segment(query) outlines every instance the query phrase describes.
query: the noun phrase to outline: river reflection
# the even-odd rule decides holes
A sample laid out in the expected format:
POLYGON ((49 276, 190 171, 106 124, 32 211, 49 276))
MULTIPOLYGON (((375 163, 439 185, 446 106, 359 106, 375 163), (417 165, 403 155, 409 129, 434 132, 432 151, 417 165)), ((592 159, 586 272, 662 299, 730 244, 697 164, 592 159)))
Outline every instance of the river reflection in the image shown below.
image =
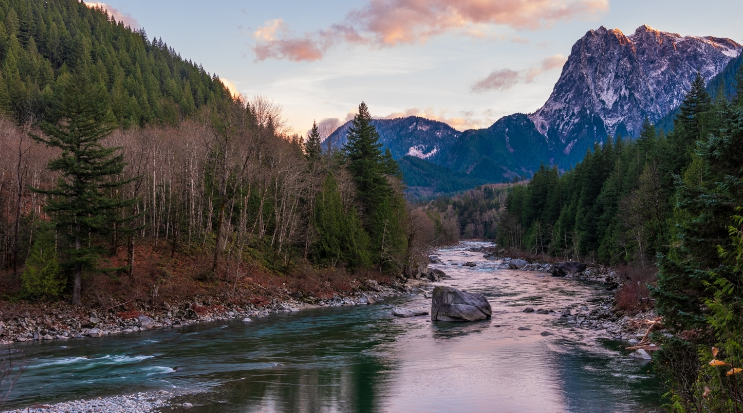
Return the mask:
POLYGON ((162 411, 215 412, 597 412, 652 411, 660 405, 661 385, 650 367, 628 357, 618 343, 602 342, 600 332, 571 330, 559 324, 557 314, 540 315, 521 311, 526 305, 557 310, 572 308, 607 293, 593 285, 517 271, 497 270, 479 254, 460 248, 441 251, 439 255, 450 263, 477 262, 475 269, 452 264, 437 266, 453 277, 441 283, 487 296, 493 308, 493 319, 472 323, 431 322, 428 316, 400 319, 391 316, 391 307, 428 308, 431 300, 419 294, 369 306, 307 310, 296 313, 266 317, 249 324, 238 322, 205 324, 177 330, 144 332, 114 337, 32 345, 28 352, 30 365, 16 389, 9 407, 162 388, 210 386, 207 393, 180 397, 174 402, 194 404, 192 408, 174 407, 162 411))

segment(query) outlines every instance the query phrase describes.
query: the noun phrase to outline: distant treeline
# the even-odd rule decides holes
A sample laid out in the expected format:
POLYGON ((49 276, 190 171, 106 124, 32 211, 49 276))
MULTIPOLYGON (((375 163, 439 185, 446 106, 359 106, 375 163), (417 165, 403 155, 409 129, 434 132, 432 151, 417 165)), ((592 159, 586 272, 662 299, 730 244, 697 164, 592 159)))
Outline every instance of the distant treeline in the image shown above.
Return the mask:
POLYGON ((230 99, 230 93, 217 78, 208 74, 201 66, 182 59, 174 50, 158 39, 149 40, 144 30, 132 31, 120 22, 114 24, 111 17, 99 9, 91 8, 76 0, 0 0, 0 111, 10 115, 19 123, 35 122, 44 118, 61 86, 63 77, 73 71, 84 70, 91 81, 104 87, 108 94, 108 102, 119 125, 126 127, 151 123, 165 123, 174 125, 183 118, 191 116, 200 108, 213 101, 230 99))
POLYGON ((743 98, 743 76, 738 72, 736 92, 730 100, 721 92, 712 100, 700 76, 695 80, 678 113, 672 133, 658 134, 654 126, 646 121, 639 139, 629 142, 617 137, 596 145, 576 167, 560 176, 555 168, 542 167, 527 185, 511 188, 505 203, 505 212, 498 225, 497 239, 500 245, 577 260, 587 260, 610 264, 630 263, 643 266, 659 265, 658 284, 651 286, 651 294, 664 325, 676 334, 671 337, 659 336, 654 339, 663 344, 662 349, 654 358, 656 368, 666 375, 671 392, 669 407, 678 412, 731 412, 743 410, 743 265, 743 98))

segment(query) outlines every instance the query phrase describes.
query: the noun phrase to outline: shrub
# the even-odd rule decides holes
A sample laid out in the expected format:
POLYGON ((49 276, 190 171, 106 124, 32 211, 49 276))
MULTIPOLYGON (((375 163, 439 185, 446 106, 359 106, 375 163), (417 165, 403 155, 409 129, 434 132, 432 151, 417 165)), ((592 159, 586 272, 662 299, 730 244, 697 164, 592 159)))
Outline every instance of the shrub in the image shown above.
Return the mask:
POLYGON ((41 231, 33 244, 23 272, 21 277, 22 281, 22 293, 29 298, 35 299, 54 298, 58 296, 62 291, 65 285, 64 280, 60 278, 61 269, 57 252, 52 234, 48 231, 41 231))

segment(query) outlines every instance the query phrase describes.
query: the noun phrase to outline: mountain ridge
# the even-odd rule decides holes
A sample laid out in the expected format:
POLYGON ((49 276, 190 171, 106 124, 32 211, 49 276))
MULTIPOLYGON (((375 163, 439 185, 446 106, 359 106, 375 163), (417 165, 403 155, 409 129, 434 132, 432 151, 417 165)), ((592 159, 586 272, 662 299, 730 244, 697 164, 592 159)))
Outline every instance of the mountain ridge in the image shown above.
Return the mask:
MULTIPOLYGON (((530 114, 517 113, 500 118, 488 128, 457 131, 444 123, 417 117, 374 120, 380 135, 380 142, 392 152, 393 158, 400 159, 405 156, 413 156, 476 180, 496 183, 531 175, 543 164, 554 165, 564 170, 576 164, 596 142, 602 142, 609 136, 636 137, 646 117, 655 123, 670 115, 681 103, 697 72, 709 83, 740 56, 743 46, 732 40, 711 36, 686 36, 654 29, 643 24, 628 37, 618 29, 601 28, 589 31, 575 43, 549 98, 542 107, 530 114)), ((340 127, 328 137, 333 147, 342 148, 350 122, 340 127)), ((426 181, 417 175, 416 182, 426 181)), ((418 171, 427 170, 419 166, 418 171)))

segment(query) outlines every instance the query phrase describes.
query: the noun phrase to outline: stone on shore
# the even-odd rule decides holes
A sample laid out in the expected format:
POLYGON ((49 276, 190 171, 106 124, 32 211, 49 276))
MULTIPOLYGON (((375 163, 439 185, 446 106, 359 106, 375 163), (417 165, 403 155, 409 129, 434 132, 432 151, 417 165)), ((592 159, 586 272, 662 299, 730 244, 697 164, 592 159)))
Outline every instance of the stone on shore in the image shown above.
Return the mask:
POLYGON ((443 278, 448 276, 441 270, 437 269, 432 269, 428 272, 427 276, 430 281, 439 281, 443 278))
POLYGON ((638 349, 633 353, 632 354, 633 357, 645 360, 651 360, 652 358, 648 352, 646 350, 642 349, 638 349))
POLYGON ((92 329, 90 329, 87 334, 90 337, 102 337, 104 332, 99 329, 95 328, 92 329))
POLYGON ((431 311, 431 321, 474 321, 483 320, 491 317, 492 313, 492 309, 486 298, 482 295, 464 292, 451 287, 437 286, 433 291, 431 311))
POLYGON ((520 259, 514 259, 510 261, 509 260, 508 265, 509 269, 521 269, 528 265, 528 262, 524 260, 520 259))
POLYGON ((138 315, 137 319, 140 325, 141 329, 145 330, 149 330, 154 328, 156 327, 155 323, 150 317, 143 315, 138 315))
POLYGON ((582 272, 586 270, 586 264, 581 263, 577 262, 563 262, 553 265, 551 272, 552 276, 559 277, 564 277, 568 275, 573 275, 582 272))

